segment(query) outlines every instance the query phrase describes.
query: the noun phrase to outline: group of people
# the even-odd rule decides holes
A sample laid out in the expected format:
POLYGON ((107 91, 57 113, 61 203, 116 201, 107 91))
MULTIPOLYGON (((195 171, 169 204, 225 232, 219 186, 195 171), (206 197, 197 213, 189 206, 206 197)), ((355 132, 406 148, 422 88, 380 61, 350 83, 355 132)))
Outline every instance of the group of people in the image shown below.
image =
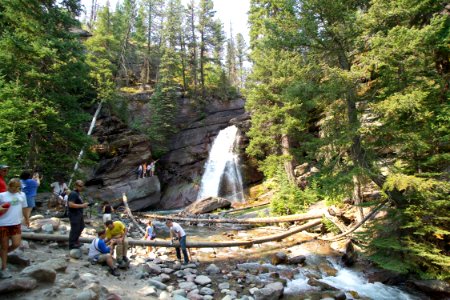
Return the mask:
POLYGON ((155 172, 156 164, 157 160, 149 163, 145 162, 144 163, 139 165, 136 171, 137 177, 137 179, 146 177, 150 177, 154 176, 155 172))
MULTIPOLYGON (((42 178, 37 173, 32 176, 30 172, 23 172, 19 178, 11 178, 7 185, 5 181, 9 169, 8 165, 0 165, 0 255, 2 262, 0 274, 0 279, 12 277, 7 270, 7 254, 19 247, 21 243, 22 233, 21 224, 23 219, 26 226, 30 226, 30 216, 35 203, 35 199, 38 187, 42 178)), ((105 227, 97 230, 97 237, 91 243, 88 256, 91 263, 103 263, 109 266, 112 275, 118 276, 117 266, 122 268, 130 263, 127 255, 128 243, 126 238, 127 234, 126 225, 120 221, 112 221, 111 215, 114 211, 112 207, 108 202, 104 202, 103 209, 103 219, 105 227), (117 267, 114 262, 114 251, 117 267)), ((84 182, 77 179, 71 192, 65 183, 61 182, 53 185, 53 192, 66 198, 68 216, 70 221, 69 244, 69 249, 81 248, 80 237, 85 227, 84 216, 84 211, 90 204, 83 201, 81 194, 84 188, 84 182)), ((184 263, 189 263, 189 257, 186 246, 186 232, 178 223, 168 220, 165 225, 169 228, 172 243, 179 240, 176 250, 177 259, 181 261, 181 252, 184 258, 184 263)), ((153 241, 156 237, 156 231, 151 221, 148 221, 144 239, 153 241)), ((146 251, 150 252, 152 248, 148 247, 146 251)))

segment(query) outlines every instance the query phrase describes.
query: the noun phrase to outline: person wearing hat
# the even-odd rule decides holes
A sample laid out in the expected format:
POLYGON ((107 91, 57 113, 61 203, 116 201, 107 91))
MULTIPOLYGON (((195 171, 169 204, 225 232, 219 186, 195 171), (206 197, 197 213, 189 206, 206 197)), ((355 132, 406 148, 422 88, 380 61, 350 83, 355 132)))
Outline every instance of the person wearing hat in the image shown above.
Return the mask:
POLYGON ((0 165, 0 193, 6 192, 7 190, 7 186, 5 180, 6 175, 7 175, 9 170, 9 166, 5 165, 1 164, 3 165, 0 165))

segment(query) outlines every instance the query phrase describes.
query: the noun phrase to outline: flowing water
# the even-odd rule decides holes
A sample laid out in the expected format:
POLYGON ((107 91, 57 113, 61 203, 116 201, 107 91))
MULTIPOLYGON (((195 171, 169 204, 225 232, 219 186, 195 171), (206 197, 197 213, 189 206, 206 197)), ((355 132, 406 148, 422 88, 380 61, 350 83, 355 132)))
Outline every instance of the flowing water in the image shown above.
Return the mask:
POLYGON ((233 125, 221 130, 213 142, 208 159, 205 165, 205 170, 202 177, 200 189, 197 198, 197 200, 212 196, 215 197, 222 197, 234 201, 242 202, 244 200, 242 178, 239 166, 239 160, 238 156, 235 152, 237 141, 237 136, 238 128, 233 125))

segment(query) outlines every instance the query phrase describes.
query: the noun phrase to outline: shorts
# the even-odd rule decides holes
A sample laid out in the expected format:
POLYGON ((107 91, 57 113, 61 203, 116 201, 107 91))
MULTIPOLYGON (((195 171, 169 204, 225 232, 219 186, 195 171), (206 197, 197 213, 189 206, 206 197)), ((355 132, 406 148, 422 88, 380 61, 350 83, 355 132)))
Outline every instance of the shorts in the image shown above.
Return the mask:
POLYGON ((93 257, 90 257, 89 259, 93 264, 97 263, 102 264, 106 263, 107 258, 108 254, 98 254, 93 257))
POLYGON ((0 226, 0 238, 5 238, 21 234, 21 224, 17 224, 19 225, 4 226, 0 226))
POLYGON ((28 208, 34 208, 36 206, 35 199, 36 196, 32 196, 28 197, 27 195, 26 199, 28 208))
POLYGON ((105 213, 104 215, 103 213, 103 223, 104 223, 109 220, 112 220, 112 218, 111 214, 109 214, 105 213))
POLYGON ((157 236, 147 236, 146 240, 154 240, 156 237, 157 236))

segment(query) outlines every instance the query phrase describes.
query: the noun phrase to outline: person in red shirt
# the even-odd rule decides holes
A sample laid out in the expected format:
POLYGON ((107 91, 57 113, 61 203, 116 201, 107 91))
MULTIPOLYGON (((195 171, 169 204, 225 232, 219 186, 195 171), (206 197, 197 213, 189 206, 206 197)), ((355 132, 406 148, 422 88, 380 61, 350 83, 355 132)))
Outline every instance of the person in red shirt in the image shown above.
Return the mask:
POLYGON ((7 190, 7 186, 5 180, 6 175, 7 175, 9 170, 9 166, 5 165, 0 165, 0 193, 6 192, 7 190))

